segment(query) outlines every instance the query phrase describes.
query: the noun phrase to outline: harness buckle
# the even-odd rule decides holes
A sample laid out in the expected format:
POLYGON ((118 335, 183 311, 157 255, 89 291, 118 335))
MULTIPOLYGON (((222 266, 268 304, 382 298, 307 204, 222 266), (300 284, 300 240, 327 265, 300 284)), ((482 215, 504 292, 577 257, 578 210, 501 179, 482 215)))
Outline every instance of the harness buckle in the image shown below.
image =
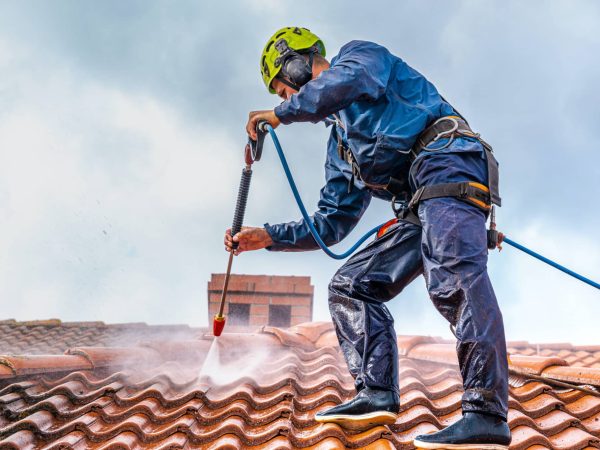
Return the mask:
POLYGON ((398 200, 396 195, 395 194, 392 198, 391 202, 391 206, 394 213, 397 218, 400 213, 401 213, 402 209, 398 207, 397 208, 397 204, 401 204, 400 205, 404 204, 404 202, 402 202, 399 200, 398 200))
POLYGON ((412 210, 420 201, 422 196, 425 189, 425 186, 423 186, 418 189, 417 190, 407 205, 408 209, 412 210))

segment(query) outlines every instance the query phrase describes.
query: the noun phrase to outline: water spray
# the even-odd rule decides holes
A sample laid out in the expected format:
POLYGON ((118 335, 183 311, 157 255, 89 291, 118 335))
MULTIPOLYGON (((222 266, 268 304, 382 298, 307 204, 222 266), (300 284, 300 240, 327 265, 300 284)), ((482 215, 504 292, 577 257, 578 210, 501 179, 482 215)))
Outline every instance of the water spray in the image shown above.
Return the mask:
MULTIPOLYGON (((265 125, 268 123, 264 121, 259 121, 257 125, 257 140, 253 140, 249 138, 245 148, 245 166, 242 172, 238 193, 234 215, 233 222, 230 233, 232 237, 241 231, 244 217, 252 174, 251 168, 253 163, 260 160, 262 153, 262 149, 266 132, 265 125)), ((219 311, 214 317, 213 324, 213 333, 216 337, 220 336, 224 328, 226 320, 224 313, 224 308, 226 300, 229 282, 234 255, 234 250, 238 247, 238 242, 233 242, 233 247, 230 253, 222 293, 220 304, 219 311)))

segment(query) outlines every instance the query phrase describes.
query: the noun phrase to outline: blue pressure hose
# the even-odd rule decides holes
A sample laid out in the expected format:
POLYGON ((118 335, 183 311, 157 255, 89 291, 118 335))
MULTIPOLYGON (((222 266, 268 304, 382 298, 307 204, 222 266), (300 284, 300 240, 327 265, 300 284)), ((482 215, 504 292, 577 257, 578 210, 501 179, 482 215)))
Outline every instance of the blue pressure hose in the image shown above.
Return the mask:
POLYGON ((271 126, 267 124, 266 127, 272 139, 283 167, 285 173, 294 196, 302 215, 310 230, 313 237, 321 249, 330 257, 338 260, 346 258, 356 251, 360 245, 379 230, 380 225, 370 230, 364 235, 348 250, 341 254, 337 254, 331 251, 323 241, 315 227, 312 220, 305 207, 298 191, 294 180, 289 168, 288 164, 277 136, 275 132, 271 126))
MULTIPOLYGON (((345 259, 353 253, 371 236, 377 232, 382 225, 379 225, 369 231, 364 235, 348 250, 340 255, 332 252, 323 241, 315 227, 312 220, 307 211, 300 196, 283 151, 282 147, 274 130, 269 124, 265 124, 266 129, 269 133, 272 139, 290 186, 303 218, 307 224, 313 237, 319 246, 326 254, 335 259, 345 259)), ((519 244, 504 236, 503 241, 512 246, 532 256, 573 277, 600 290, 600 284, 580 275, 553 261, 519 244)))
POLYGON ((596 288, 596 289, 600 289, 600 284, 577 273, 539 254, 516 242, 504 236, 502 241, 524 252, 569 275, 579 280, 596 288))

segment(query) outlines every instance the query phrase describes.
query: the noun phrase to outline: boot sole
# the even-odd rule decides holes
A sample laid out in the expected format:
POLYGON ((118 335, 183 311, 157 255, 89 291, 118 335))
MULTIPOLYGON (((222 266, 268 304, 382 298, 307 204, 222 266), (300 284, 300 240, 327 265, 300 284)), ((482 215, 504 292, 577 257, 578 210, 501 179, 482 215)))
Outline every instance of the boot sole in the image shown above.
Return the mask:
POLYGON ((355 430, 363 430, 380 425, 390 425, 396 422, 398 415, 390 412, 380 411, 371 413, 359 415, 352 415, 334 414, 320 417, 316 416, 315 421, 322 423, 335 423, 346 429, 355 430))
POLYGON ((434 449, 443 450, 441 449, 452 450, 508 450, 509 446, 498 444, 454 444, 432 443, 424 442, 414 438, 413 444, 419 449, 428 449, 426 450, 434 449))

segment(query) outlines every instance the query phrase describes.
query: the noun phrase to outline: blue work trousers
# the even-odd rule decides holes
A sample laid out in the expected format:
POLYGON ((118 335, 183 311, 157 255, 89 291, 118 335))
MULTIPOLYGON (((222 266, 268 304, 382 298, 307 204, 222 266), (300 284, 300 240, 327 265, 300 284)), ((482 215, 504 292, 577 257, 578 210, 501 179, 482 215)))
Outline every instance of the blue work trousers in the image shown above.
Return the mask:
MULTIPOLYGON (((376 239, 346 262, 334 276, 329 286, 329 307, 339 342, 350 372, 354 377, 357 391, 365 387, 398 391, 398 353, 393 318, 384 303, 396 296, 420 274, 424 274, 430 298, 436 308, 455 329, 457 354, 464 387, 462 402, 463 412, 475 411, 493 414, 506 419, 508 407, 508 369, 503 320, 487 271, 486 215, 484 211, 457 198, 445 197, 422 201, 417 208, 421 226, 402 221, 392 226, 386 234, 376 239)), ((486 165, 483 153, 450 153, 419 158, 410 170, 415 189, 423 185, 460 181, 476 181, 485 183, 486 165)))

